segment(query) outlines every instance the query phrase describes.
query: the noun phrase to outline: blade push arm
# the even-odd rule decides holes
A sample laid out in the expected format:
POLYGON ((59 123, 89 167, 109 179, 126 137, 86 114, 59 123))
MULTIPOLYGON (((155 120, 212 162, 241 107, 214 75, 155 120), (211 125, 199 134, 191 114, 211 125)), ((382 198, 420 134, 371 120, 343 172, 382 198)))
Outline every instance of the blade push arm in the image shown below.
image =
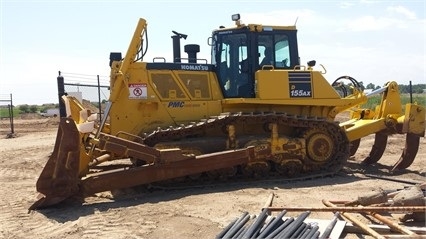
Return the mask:
POLYGON ((143 36, 146 31, 147 27, 146 19, 140 18, 129 46, 126 54, 123 60, 120 65, 116 70, 112 70, 111 75, 111 92, 110 96, 109 101, 114 102, 116 101, 119 94, 123 86, 123 84, 126 80, 126 74, 129 67, 134 61, 139 50, 142 46, 143 42, 143 36))

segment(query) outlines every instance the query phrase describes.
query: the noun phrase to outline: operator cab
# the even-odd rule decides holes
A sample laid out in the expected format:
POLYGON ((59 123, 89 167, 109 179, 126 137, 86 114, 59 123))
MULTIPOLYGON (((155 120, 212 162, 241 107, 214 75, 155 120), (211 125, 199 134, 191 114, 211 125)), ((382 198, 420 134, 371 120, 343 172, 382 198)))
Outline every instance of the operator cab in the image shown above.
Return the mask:
POLYGON ((225 98, 255 98, 255 93, 254 89, 255 81, 255 73, 260 70, 283 69, 293 69, 299 65, 299 59, 297 41, 297 30, 295 26, 266 26, 255 24, 244 25, 240 23, 240 18, 239 14, 235 14, 232 18, 236 22, 236 27, 230 28, 226 28, 222 27, 212 32, 212 64, 216 65, 216 72, 225 98))

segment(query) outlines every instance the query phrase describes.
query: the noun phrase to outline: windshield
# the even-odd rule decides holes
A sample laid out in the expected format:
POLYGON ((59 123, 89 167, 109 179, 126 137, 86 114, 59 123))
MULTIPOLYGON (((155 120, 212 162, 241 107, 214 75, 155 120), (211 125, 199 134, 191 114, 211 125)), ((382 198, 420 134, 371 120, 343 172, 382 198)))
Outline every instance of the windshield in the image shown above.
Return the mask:
POLYGON ((287 35, 283 34, 267 34, 263 35, 258 35, 258 44, 259 66, 261 67, 265 65, 271 65, 277 68, 287 68, 291 65, 290 58, 290 53, 287 35))
POLYGON ((274 30, 252 31, 248 28, 234 30, 218 31, 213 34, 212 63, 215 64, 217 76, 225 98, 241 97, 246 98, 251 98, 255 97, 255 73, 260 70, 283 69, 293 69, 298 63, 298 56, 296 34, 296 30, 274 30))
POLYGON ((223 91, 225 97, 239 97, 238 90, 239 87, 248 83, 248 77, 245 77, 247 70, 248 66, 247 55, 248 57, 247 38, 247 34, 243 33, 235 34, 219 35, 219 40, 215 46, 220 54, 216 55, 219 72, 219 78, 223 91))

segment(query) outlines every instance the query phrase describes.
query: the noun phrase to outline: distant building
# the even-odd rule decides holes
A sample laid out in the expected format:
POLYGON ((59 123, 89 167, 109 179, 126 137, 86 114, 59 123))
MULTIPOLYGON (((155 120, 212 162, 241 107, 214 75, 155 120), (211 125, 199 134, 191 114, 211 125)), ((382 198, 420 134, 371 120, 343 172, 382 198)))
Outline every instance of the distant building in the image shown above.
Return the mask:
POLYGON ((59 108, 54 108, 50 109, 47 109, 46 112, 41 112, 40 115, 46 117, 56 117, 60 115, 59 110, 59 108))

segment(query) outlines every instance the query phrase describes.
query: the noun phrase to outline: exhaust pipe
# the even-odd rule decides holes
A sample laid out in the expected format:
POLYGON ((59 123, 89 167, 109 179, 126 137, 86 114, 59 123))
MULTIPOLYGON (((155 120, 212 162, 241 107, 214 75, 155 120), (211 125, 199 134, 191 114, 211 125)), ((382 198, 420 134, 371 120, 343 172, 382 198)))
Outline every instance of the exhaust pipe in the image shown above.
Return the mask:
POLYGON ((180 63, 181 61, 181 57, 180 40, 181 38, 186 39, 187 37, 187 35, 179 33, 175 31, 171 31, 176 35, 171 36, 171 37, 173 40, 173 62, 176 63, 180 63))
POLYGON ((188 55, 188 62, 191 63, 197 63, 197 53, 200 52, 200 46, 196 44, 189 44, 184 46, 184 50, 188 55))

